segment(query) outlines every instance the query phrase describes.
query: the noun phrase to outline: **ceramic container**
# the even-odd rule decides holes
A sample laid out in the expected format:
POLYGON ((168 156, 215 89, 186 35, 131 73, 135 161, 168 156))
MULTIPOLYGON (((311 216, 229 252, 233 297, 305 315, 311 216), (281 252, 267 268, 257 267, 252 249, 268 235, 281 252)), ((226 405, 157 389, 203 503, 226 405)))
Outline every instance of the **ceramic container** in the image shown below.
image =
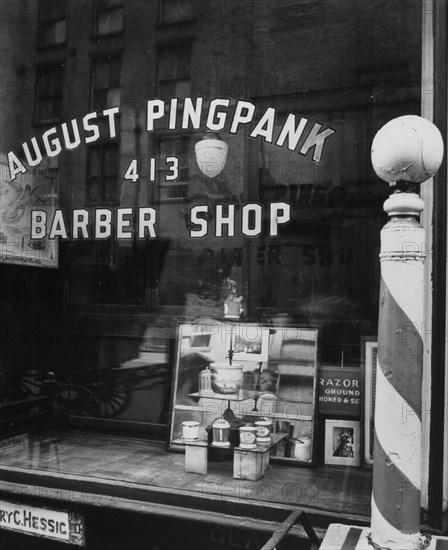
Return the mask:
POLYGON ((257 426, 243 426, 239 428, 240 442, 239 447, 243 449, 253 449, 257 447, 256 441, 257 433, 257 426))
POLYGON ((238 393, 242 385, 243 373, 243 364, 234 364, 230 365, 227 363, 211 363, 211 386, 214 392, 221 394, 234 394, 238 393))
POLYGON ((311 438, 302 438, 295 441, 294 457, 301 461, 309 462, 311 459, 311 438))
POLYGON ((255 426, 257 429, 257 437, 256 439, 258 443, 267 443, 271 440, 270 436, 272 429, 272 425, 271 421, 267 420, 260 420, 255 422, 255 426))
POLYGON ((187 441, 193 441, 198 440, 199 430, 199 422, 195 421, 184 421, 182 424, 183 435, 183 439, 187 441))

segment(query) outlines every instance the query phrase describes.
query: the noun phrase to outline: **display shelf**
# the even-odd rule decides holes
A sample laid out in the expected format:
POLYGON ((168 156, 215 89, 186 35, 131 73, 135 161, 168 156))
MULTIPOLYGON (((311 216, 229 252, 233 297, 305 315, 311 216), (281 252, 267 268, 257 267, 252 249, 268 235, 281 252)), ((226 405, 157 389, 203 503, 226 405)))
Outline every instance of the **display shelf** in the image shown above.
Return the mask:
MULTIPOLYGON (((239 331, 231 330, 229 323, 217 321, 212 334, 202 334, 203 338, 210 336, 209 351, 205 355, 190 353, 198 350, 197 346, 203 342, 190 340, 196 335, 201 336, 202 330, 198 324, 184 324, 179 328, 176 366, 172 394, 171 421, 169 447, 175 450, 191 448, 191 453, 206 454, 209 447, 197 443, 186 447, 182 442, 182 422, 187 421, 199 422, 199 436, 205 441, 204 430, 220 417, 227 421, 234 428, 231 433, 233 446, 239 442, 236 427, 246 421, 252 423, 261 418, 269 419, 272 424, 272 434, 279 435, 287 432, 290 438, 306 432, 313 441, 316 404, 317 370, 317 328, 277 327, 266 336, 263 332, 264 327, 246 323, 237 323, 239 331), (230 357, 238 363, 238 369, 242 368, 241 389, 232 393, 222 393, 213 390, 236 389, 239 377, 228 379, 235 384, 232 389, 225 379, 227 372, 218 373, 227 384, 218 386, 207 384, 208 378, 204 373, 212 365, 227 365, 230 357), (192 345, 186 348, 185 341, 189 338, 192 345), (255 326, 257 330, 255 335, 251 332, 255 326), (252 346, 256 340, 257 348, 252 346)), ((295 449, 293 444, 284 451, 286 458, 293 458, 295 449)), ((281 443, 278 449, 276 460, 283 458, 281 443)), ((257 451, 251 454, 263 456, 270 454, 257 451)), ((203 474, 205 468, 203 464, 199 468, 203 474)), ((233 447, 231 452, 239 452, 233 447)), ((210 384, 213 375, 210 371, 210 384)))
POLYGON ((215 449, 231 451, 237 451, 255 453, 264 453, 269 451, 277 445, 280 441, 286 437, 286 434, 271 434, 271 439, 270 443, 263 444, 251 449, 246 448, 242 448, 231 444, 227 447, 216 446, 209 442, 204 440, 186 440, 183 438, 178 438, 172 441, 173 443, 185 446, 204 447, 215 449))
MULTIPOLYGON (((215 399, 221 401, 227 401, 230 409, 230 402, 241 402, 252 399, 256 400, 261 396, 270 397, 279 402, 283 401, 291 404, 295 403, 303 405, 312 404, 312 401, 300 399, 293 399, 289 398, 285 399, 269 392, 242 390, 237 394, 224 394, 202 395, 198 392, 188 394, 192 397, 204 399, 215 399)), ((255 409, 250 411, 244 410, 244 417, 256 417, 262 414, 274 420, 279 420, 284 419, 306 421, 313 421, 313 415, 288 413, 283 411, 279 412, 271 411, 268 412, 255 409)), ((180 404, 176 404, 174 409, 181 411, 203 412, 203 407, 199 405, 180 404)), ((175 439, 173 445, 179 440, 175 439)))
MULTIPOLYGON (((291 413, 286 413, 280 412, 278 413, 269 411, 267 414, 262 416, 267 416, 275 420, 288 419, 295 420, 312 421, 314 416, 310 415, 299 415, 291 413)), ((261 415, 262 411, 248 411, 243 414, 248 417, 252 416, 256 417, 261 415)))
MULTIPOLYGON (((186 446, 188 445, 200 447, 208 447, 212 445, 205 440, 187 440, 182 437, 173 440, 173 443, 179 445, 186 446)), ((227 447, 228 450, 231 447, 227 447)))
POLYGON ((271 395, 275 398, 275 395, 269 392, 263 391, 241 390, 237 393, 233 394, 220 394, 215 392, 205 395, 204 392, 197 392, 189 394, 192 397, 204 398, 213 399, 223 400, 235 402, 239 402, 247 400, 259 398, 262 395, 271 395))

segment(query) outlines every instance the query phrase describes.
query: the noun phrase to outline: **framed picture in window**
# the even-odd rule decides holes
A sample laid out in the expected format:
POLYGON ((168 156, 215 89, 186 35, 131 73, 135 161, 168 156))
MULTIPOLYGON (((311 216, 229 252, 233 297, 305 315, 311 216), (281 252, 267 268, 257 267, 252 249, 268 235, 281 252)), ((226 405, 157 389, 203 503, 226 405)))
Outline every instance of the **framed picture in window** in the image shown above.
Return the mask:
POLYGON ((376 369, 377 359, 377 353, 378 345, 376 336, 363 336, 361 339, 361 365, 364 374, 365 388, 365 395, 363 415, 364 431, 364 461, 367 463, 373 463, 374 422, 375 402, 376 369))
POLYGON ((233 358, 236 360, 262 362, 268 361, 268 354, 270 329, 248 324, 236 324, 232 334, 232 344, 233 358))
POLYGON ((49 225, 54 216, 58 200, 58 188, 57 167, 47 169, 46 173, 37 170, 18 175, 13 181, 11 177, 6 154, 0 153, 0 263, 4 263, 40 267, 57 268, 59 255, 58 246, 58 238, 49 239, 49 229, 44 231, 44 226, 49 225), (35 216, 33 224, 31 222, 33 214, 35 216))
POLYGON ((327 419, 325 422, 325 464, 356 466, 360 466, 360 422, 348 420, 333 420, 327 419))

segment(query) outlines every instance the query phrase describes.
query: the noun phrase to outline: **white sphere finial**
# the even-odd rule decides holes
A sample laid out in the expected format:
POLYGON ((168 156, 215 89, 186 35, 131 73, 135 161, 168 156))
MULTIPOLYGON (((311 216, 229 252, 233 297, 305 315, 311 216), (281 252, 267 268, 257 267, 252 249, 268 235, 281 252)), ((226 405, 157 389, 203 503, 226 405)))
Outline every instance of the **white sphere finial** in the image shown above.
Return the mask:
POLYGON ((377 132, 372 143, 371 159, 374 170, 379 177, 388 182, 406 181, 417 183, 422 183, 436 174, 442 162, 444 150, 443 140, 440 132, 434 124, 424 118, 414 115, 406 115, 394 119, 387 123, 377 132))

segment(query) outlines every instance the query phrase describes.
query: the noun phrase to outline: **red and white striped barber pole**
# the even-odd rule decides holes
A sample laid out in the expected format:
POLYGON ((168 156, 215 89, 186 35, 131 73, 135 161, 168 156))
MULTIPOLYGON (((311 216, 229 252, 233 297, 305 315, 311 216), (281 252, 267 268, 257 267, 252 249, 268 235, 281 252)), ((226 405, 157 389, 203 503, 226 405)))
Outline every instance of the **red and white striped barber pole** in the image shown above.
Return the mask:
MULTIPOLYGON (((424 231, 415 218, 423 209, 423 201, 414 193, 406 191, 392 194, 385 204, 385 209, 392 219, 381 231, 381 275, 378 338, 378 359, 376 377, 375 412, 375 428, 372 507, 372 538, 380 547, 395 548, 402 550, 419 548, 420 525, 421 447, 421 403, 423 346, 420 331, 423 324, 423 282, 424 254, 421 250, 424 239, 424 231)), ((410 187, 404 183, 399 185, 404 191, 410 187)))
POLYGON ((418 194, 419 185, 437 172, 443 156, 443 141, 439 131, 431 122, 416 116, 404 116, 389 122, 375 136, 372 146, 372 163, 376 173, 391 185, 393 192, 383 207, 391 218, 381 232, 381 275, 378 335, 378 361, 376 375, 375 435, 374 450, 371 536, 372 542, 382 548, 415 549, 424 547, 425 540, 420 536, 421 484, 421 461, 423 346, 422 338, 424 299, 425 232, 417 219, 425 206, 418 194))
POLYGON ((419 185, 437 172, 443 157, 443 142, 440 132, 432 123, 418 116, 410 115, 394 119, 381 128, 374 138, 372 146, 372 163, 377 175, 390 184, 392 193, 383 206, 391 218, 381 232, 381 279, 379 303, 378 360, 376 375, 375 429, 371 529, 365 529, 335 524, 331 525, 321 546, 321 550, 339 549, 350 550, 378 549, 389 550, 439 549, 442 539, 426 537, 420 533, 422 447, 421 443, 422 423, 423 327, 424 289, 425 232, 417 219, 425 206, 418 194, 419 185))

